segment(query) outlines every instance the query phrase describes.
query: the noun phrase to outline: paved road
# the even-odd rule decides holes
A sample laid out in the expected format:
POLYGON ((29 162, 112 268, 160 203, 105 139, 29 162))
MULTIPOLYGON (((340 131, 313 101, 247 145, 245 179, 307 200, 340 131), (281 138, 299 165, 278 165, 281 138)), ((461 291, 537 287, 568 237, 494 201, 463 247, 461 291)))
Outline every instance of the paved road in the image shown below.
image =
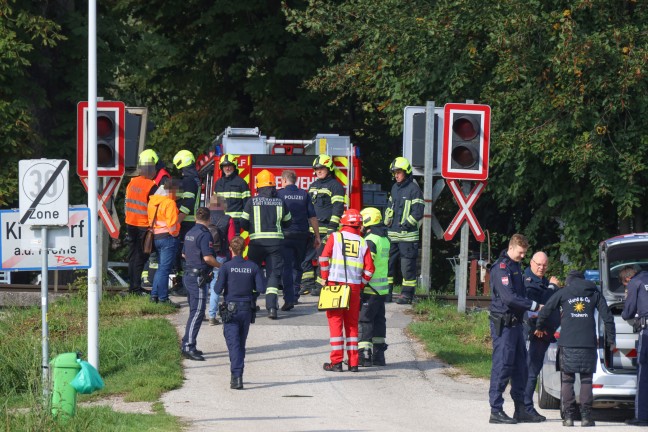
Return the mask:
MULTIPOLYGON (((206 362, 184 361, 186 380, 182 388, 165 394, 162 398, 166 411, 185 420, 190 431, 314 431, 465 431, 506 429, 542 431, 562 428, 558 411, 543 411, 549 420, 544 424, 489 425, 488 384, 486 380, 463 377, 455 370, 430 359, 416 342, 407 337, 405 329, 411 319, 405 312, 410 307, 387 304, 388 335, 387 368, 361 368, 360 373, 330 373, 322 370, 322 363, 329 360, 328 331, 325 314, 317 311, 314 297, 307 296, 294 310, 281 313, 279 320, 273 321, 261 314, 250 330, 244 377, 244 391, 229 390, 229 360, 221 326, 211 327, 204 323, 199 336, 199 348, 205 352, 206 362)), ((618 431, 637 429, 617 423, 603 422, 609 418, 607 411, 604 418, 597 412, 597 426, 608 425, 618 431)), ((175 318, 179 334, 183 334, 188 310, 184 306, 175 318)), ((504 408, 512 416, 512 402, 508 398, 504 408)))

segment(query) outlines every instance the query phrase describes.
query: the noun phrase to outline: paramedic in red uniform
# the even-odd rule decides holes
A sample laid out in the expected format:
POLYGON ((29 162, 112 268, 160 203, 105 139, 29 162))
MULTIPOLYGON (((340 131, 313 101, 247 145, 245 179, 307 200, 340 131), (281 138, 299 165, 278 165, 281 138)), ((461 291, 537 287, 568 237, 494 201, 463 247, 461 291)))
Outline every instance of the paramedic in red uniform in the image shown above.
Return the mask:
POLYGON ((340 222, 342 229, 338 232, 332 233, 319 258, 319 262, 322 279, 329 285, 348 284, 351 288, 350 305, 349 309, 326 310, 329 325, 331 350, 330 362, 324 363, 323 368, 327 371, 342 372, 342 364, 346 347, 349 371, 357 372, 359 363, 358 350, 358 331, 361 293, 365 286, 371 279, 375 269, 370 250, 360 232, 362 224, 362 217, 359 211, 350 208, 343 215, 340 222))

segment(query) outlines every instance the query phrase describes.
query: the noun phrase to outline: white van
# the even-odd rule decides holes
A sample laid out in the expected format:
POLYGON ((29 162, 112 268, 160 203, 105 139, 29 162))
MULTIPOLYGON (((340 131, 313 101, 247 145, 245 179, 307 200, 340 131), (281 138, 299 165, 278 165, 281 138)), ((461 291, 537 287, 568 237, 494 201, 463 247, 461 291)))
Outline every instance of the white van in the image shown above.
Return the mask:
MULTIPOLYGON (((593 376, 593 408, 633 407, 636 391, 637 348, 638 334, 633 332, 632 325, 621 318, 625 297, 625 289, 619 280, 618 275, 621 269, 629 265, 634 266, 637 271, 648 270, 648 234, 629 234, 608 239, 600 243, 599 248, 600 287, 607 301, 608 306, 614 317, 616 332, 616 347, 612 353, 607 347, 603 323, 597 316, 598 323, 597 332, 599 336, 597 369, 593 376)), ((538 380, 538 406, 543 409, 560 409, 560 391, 561 385, 560 372, 556 371, 557 343, 552 343, 547 351, 538 380)), ((579 386, 577 382, 576 393, 578 394, 579 386)), ((556 333, 558 338, 560 329, 556 333)))

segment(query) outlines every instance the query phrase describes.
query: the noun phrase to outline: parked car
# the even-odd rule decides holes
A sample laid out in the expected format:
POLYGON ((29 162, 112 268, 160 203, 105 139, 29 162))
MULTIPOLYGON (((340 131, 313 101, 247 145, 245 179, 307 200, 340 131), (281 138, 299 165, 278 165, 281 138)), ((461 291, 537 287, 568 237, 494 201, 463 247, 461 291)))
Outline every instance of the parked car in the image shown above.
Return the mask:
MULTIPOLYGON (((636 379, 638 334, 634 333, 631 324, 621 318, 625 299, 625 288, 619 281, 618 274, 624 266, 632 265, 639 271, 648 269, 648 234, 630 234, 609 239, 600 243, 599 250, 600 288, 614 317, 616 332, 616 347, 612 352, 607 346, 603 323, 596 313, 599 341, 597 369, 593 376, 593 408, 633 407, 636 390, 636 379)), ((544 409, 560 409, 560 391, 561 385, 560 372, 556 371, 557 343, 552 343, 547 351, 542 369, 538 381, 538 405, 544 409)), ((576 393, 578 394, 579 386, 577 382, 576 393)), ((560 337, 558 328, 556 336, 560 337)))

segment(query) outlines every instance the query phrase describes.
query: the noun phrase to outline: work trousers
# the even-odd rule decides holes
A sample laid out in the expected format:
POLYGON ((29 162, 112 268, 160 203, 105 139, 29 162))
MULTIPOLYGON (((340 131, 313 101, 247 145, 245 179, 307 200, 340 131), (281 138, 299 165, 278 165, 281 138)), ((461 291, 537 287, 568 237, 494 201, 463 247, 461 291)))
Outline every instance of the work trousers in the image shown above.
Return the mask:
POLYGON ((261 268, 264 261, 266 265, 266 294, 265 292, 266 308, 268 310, 272 308, 278 309, 278 297, 283 271, 283 258, 281 250, 283 241, 277 242, 272 239, 272 243, 262 240, 253 240, 249 242, 248 258, 255 263, 261 268))
MULTIPOLYGON (((346 348, 348 363, 349 366, 358 366, 358 327, 360 307, 360 297, 363 286, 362 284, 348 284, 351 288, 350 305, 349 309, 338 309, 326 311, 329 326, 331 350, 330 359, 332 364, 336 364, 344 361, 344 352, 346 348)), ((335 285, 341 282, 329 282, 330 285, 335 285)))
POLYGON ((176 288, 182 286, 183 280, 180 276, 184 275, 183 274, 183 270, 185 265, 185 261, 182 256, 182 252, 184 243, 185 236, 190 229, 194 227, 195 222, 182 222, 180 225, 180 232, 178 236, 178 244, 175 257, 174 266, 176 278, 176 288))
POLYGON ((403 279, 401 292, 404 297, 413 298, 415 292, 417 281, 417 268, 418 246, 418 241, 414 242, 393 242, 390 244, 388 278, 390 285, 393 284, 394 275, 394 271, 399 261, 403 279))
POLYGON ((385 297, 381 295, 370 294, 362 293, 361 298, 361 306, 359 318, 359 349, 366 349, 371 350, 374 343, 385 343, 386 331, 385 306, 385 297))
MULTIPOLYGON (((563 412, 568 416, 573 418, 577 408, 576 404, 574 386, 576 373, 561 372, 561 401, 563 408, 563 412)), ((592 381, 593 374, 580 373, 580 390, 579 395, 581 412, 591 412, 593 400, 592 381)))
POLYGON ((496 333, 492 320, 490 324, 492 343, 492 366, 489 391, 489 401, 492 413, 502 411, 504 400, 502 396, 510 380, 511 387, 510 393, 514 402, 523 404, 526 381, 528 375, 527 364, 527 355, 522 325, 518 324, 511 327, 503 327, 500 337, 496 333))
POLYGON ((527 411, 534 409, 533 398, 537 383, 538 376, 543 366, 545 354, 550 344, 548 340, 536 337, 532 334, 529 339, 527 368, 528 366, 528 374, 524 399, 524 404, 527 411))
POLYGON ((155 239, 154 241, 158 256, 158 267, 155 273, 151 294, 152 297, 158 297, 160 301, 168 300, 168 291, 169 277, 173 264, 175 258, 178 241, 177 237, 168 236, 163 238, 155 239))
POLYGON ((239 306, 233 316, 231 321, 223 324, 223 331, 229 354, 231 375, 235 377, 242 377, 244 369, 244 362, 246 350, 246 342, 251 322, 252 313, 249 302, 235 302, 239 306))
POLYGON ((637 351, 638 355, 637 368, 637 388, 635 400, 635 418, 646 421, 648 421, 648 329, 642 329, 639 334, 637 351))
POLYGON ((196 349, 196 342, 205 314, 207 299, 207 288, 208 284, 204 280, 201 287, 198 283, 198 276, 185 274, 183 277, 183 283, 188 292, 187 297, 189 308, 189 315, 186 326, 184 336, 182 340, 182 350, 186 352, 192 351, 196 349))
POLYGON ((141 280, 142 282, 142 274, 145 264, 149 257, 149 254, 145 254, 143 250, 143 242, 147 227, 139 227, 131 225, 127 225, 127 233, 130 240, 128 258, 129 291, 133 292, 142 290, 141 280))
POLYGON ((285 303, 295 303, 300 288, 302 275, 302 263, 304 260, 307 245, 310 239, 310 232, 305 232, 301 233, 289 232, 284 234, 284 243, 282 248, 283 264, 283 292, 285 303))

